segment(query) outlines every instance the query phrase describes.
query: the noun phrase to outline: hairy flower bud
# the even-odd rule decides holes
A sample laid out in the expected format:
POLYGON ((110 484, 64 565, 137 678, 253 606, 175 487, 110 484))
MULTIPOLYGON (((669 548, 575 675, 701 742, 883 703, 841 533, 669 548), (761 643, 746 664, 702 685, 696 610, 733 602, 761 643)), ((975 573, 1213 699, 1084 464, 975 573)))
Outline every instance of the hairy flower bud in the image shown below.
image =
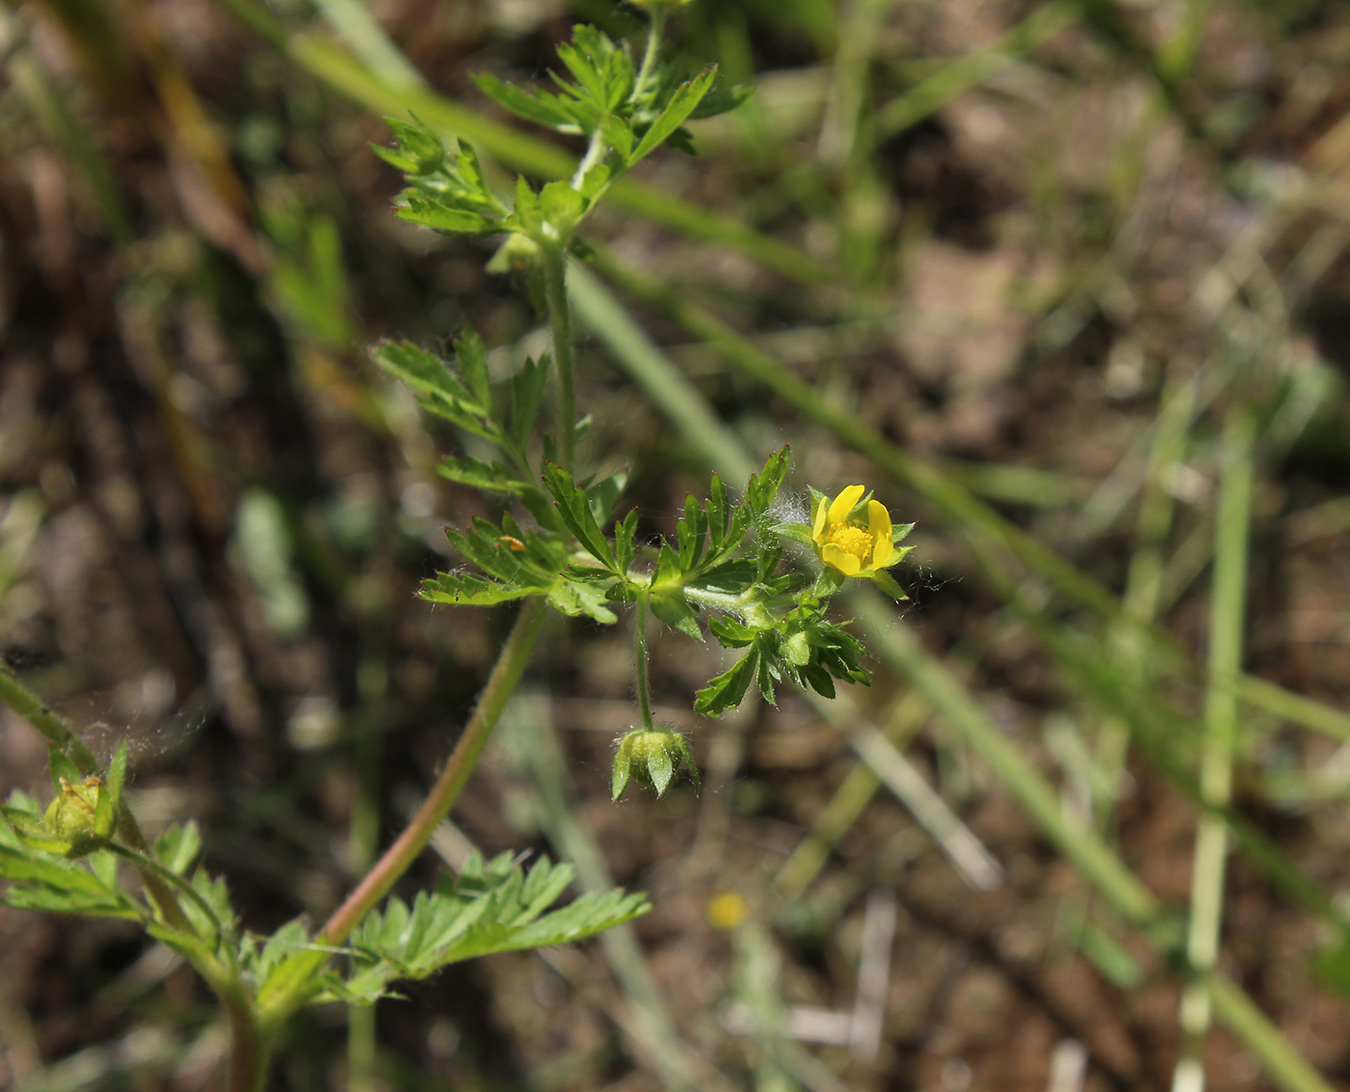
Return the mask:
POLYGON ((102 777, 92 776, 73 783, 64 778, 60 778, 60 791, 47 807, 42 821, 47 833, 61 842, 70 844, 65 856, 75 857, 82 856, 106 845, 112 833, 115 811, 102 777))
POLYGON ((635 728, 619 740, 613 768, 612 798, 618 801, 631 777, 655 791, 658 797, 663 795, 682 764, 686 766, 696 789, 700 786, 698 772, 684 737, 672 728, 635 728))

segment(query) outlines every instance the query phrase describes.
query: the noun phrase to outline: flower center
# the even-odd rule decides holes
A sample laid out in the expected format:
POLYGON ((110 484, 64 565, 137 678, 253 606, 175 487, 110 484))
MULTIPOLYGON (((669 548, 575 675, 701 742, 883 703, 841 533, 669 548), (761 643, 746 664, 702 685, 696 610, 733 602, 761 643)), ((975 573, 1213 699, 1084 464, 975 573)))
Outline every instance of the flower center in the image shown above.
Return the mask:
POLYGON ((826 536, 826 541, 836 544, 846 553, 854 556, 865 566, 870 560, 874 544, 873 534, 857 522, 848 522, 832 528, 826 536))

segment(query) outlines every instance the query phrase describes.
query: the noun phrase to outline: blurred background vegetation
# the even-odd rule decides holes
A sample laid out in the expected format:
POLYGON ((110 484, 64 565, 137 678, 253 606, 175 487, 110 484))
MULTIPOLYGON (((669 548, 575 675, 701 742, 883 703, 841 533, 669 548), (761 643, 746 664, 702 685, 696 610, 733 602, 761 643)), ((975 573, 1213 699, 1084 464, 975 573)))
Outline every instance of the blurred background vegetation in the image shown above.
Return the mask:
MULTIPOLYGON (((697 0, 672 23, 677 54, 757 91, 737 112, 693 126, 699 153, 647 162, 587 227, 596 262, 574 278, 591 465, 627 464, 646 533, 670 532, 685 496, 791 442, 794 496, 866 481, 899 520, 919 520, 904 606, 853 605, 877 656, 875 685, 818 705, 793 694, 712 723, 692 715, 692 694, 722 663, 718 649, 664 636, 652 663, 659 719, 688 731, 705 788, 609 803, 611 741, 635 719, 625 634, 554 619, 520 696, 415 883, 481 849, 535 850, 578 861, 579 884, 648 889, 654 913, 581 949, 497 957, 455 969, 370 1012, 319 1011, 301 1018, 273 1079, 275 1088, 1001 1090, 1198 1089, 1325 1089, 1350 1082, 1350 821, 1350 497, 1350 66, 1350 11, 1331 0, 697 0)), ((25 681, 82 724, 101 754, 133 741, 132 805, 147 826, 194 817, 250 928, 267 933, 302 911, 321 921, 420 799, 480 686, 510 617, 429 607, 411 596, 420 579, 453 564, 441 527, 469 520, 476 500, 435 473, 449 438, 367 360, 367 345, 392 334, 438 348, 472 322, 503 376, 548 343, 523 279, 486 272, 494 244, 435 238, 388 214, 400 180, 368 148, 390 140, 381 115, 406 113, 473 142, 488 162, 549 178, 567 173, 575 151, 517 130, 472 87, 472 72, 538 81, 577 18, 635 37, 642 17, 610 0, 38 0, 0 10, 0 650, 25 681)), ((0 910, 0 1084, 19 1089, 198 1089, 217 1081, 226 1039, 206 991, 173 956, 117 923, 71 921, 0 910)), ((0 793, 44 783, 45 749, 22 721, 0 714, 0 793)))

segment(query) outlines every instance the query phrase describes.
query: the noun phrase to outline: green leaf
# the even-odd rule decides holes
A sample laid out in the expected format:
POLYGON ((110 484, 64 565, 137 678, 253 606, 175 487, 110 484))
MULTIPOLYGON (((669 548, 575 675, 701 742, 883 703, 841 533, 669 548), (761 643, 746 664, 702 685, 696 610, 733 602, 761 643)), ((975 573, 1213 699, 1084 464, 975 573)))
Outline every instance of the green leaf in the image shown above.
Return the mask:
POLYGON ((690 114, 688 120, 701 120, 717 116, 735 109, 753 97, 755 90, 751 85, 726 85, 716 81, 713 86, 690 114))
POLYGON ((487 236, 499 234, 507 230, 504 222, 486 217, 477 211, 455 207, 449 199, 428 196, 422 191, 410 190, 404 192, 403 199, 406 203, 395 208, 395 213, 400 219, 444 233, 454 235, 487 236))
POLYGON ((445 159, 445 148, 440 138, 430 129, 419 122, 409 123, 393 117, 384 117, 385 123, 394 135, 398 148, 396 152, 377 145, 372 148, 379 156, 404 173, 410 175, 428 175, 443 167, 445 159))
POLYGON ((442 360, 408 341, 382 341, 373 348, 372 357, 375 363, 413 388, 425 409, 493 442, 499 442, 498 430, 488 420, 491 406, 475 397, 442 360))
POLYGON ((695 613, 682 593, 677 588, 664 591, 655 592, 648 597, 651 613, 661 621, 696 640, 703 640, 703 635, 699 627, 695 613))
POLYGON ((815 664, 804 664, 798 670, 799 677, 818 693, 827 698, 833 699, 836 695, 836 689, 832 678, 827 671, 815 664))
POLYGON ((539 198, 523 175, 517 177, 515 196, 515 205, 510 220, 511 227, 528 235, 542 243, 549 241, 542 238, 542 213, 539 198))
POLYGON ((770 655, 761 652, 756 677, 757 685, 765 701, 772 705, 776 705, 774 682, 781 677, 770 655))
POLYGON ((708 622, 709 628, 723 648, 735 648, 746 647, 753 643, 759 634, 758 630, 751 628, 725 616, 711 616, 708 622))
POLYGON ((592 583, 561 578, 550 589, 548 595, 549 603, 560 612, 570 616, 584 615, 604 624, 614 624, 618 617, 607 607, 605 590, 592 583))
POLYGON ((552 129, 563 131, 579 129, 571 113, 556 96, 545 92, 528 92, 513 84, 504 82, 490 74, 470 75, 471 80, 481 91, 500 105, 520 117, 552 129))
MULTIPOLYGON (((109 882, 110 873, 105 862, 100 862, 98 874, 79 863, 29 849, 0 845, 0 878, 9 882, 0 896, 0 903, 17 908, 55 912, 143 920, 145 915, 141 907, 109 882)), ((17 809, 6 809, 6 818, 17 809)))
POLYGON ((677 523, 677 536, 680 570, 683 574, 693 572, 702 556, 707 535, 708 520, 705 512, 692 495, 687 495, 685 505, 685 514, 677 523))
POLYGON ((633 508, 624 519, 615 524, 615 568, 617 572, 627 574, 636 549, 635 540, 639 516, 637 508, 633 508))
MULTIPOLYGON (((466 192, 459 195, 462 200, 467 199, 486 209, 501 214, 506 212, 505 208, 488 187, 485 177, 475 151, 467 142, 459 141, 454 172, 462 183, 466 192)), ((476 339, 477 335, 470 330, 469 333, 476 339)))
POLYGON ((284 925, 268 938, 251 967, 261 990, 270 976, 290 954, 296 951, 305 949, 309 945, 310 937, 306 919, 301 916, 284 925))
POLYGON ((696 692, 695 711, 701 715, 717 717, 721 715, 725 710, 739 705, 756 673, 760 653, 753 649, 728 670, 712 679, 707 687, 696 692))
POLYGON ((194 820, 180 825, 171 825, 155 840, 152 850, 153 858, 170 871, 178 875, 186 875, 201 851, 201 840, 198 828, 194 820))
POLYGON ((565 180, 557 180, 546 183, 540 195, 540 206, 544 221, 552 227, 559 237, 564 239, 571 234, 572 230, 587 210, 587 204, 585 198, 565 180))
POLYGON ((469 456, 447 456, 437 466, 437 471, 446 478, 470 487, 488 491, 518 494, 531 487, 518 478, 513 470, 498 462, 487 463, 469 456))
POLYGON ((598 524, 606 522, 611 517, 628 482, 628 474, 625 467, 606 478, 593 482, 589 482, 584 485, 586 495, 590 503, 592 512, 598 524))
POLYGON ((727 537, 730 530, 731 507, 721 477, 714 472, 710 484, 710 497, 705 507, 706 511, 710 545, 711 550, 721 550, 727 543, 727 537))
POLYGON ((651 586, 654 590, 664 585, 672 585, 679 587, 681 580, 682 568, 679 555, 673 551, 667 543, 662 542, 659 549, 656 568, 652 578, 651 586))
POLYGON ((760 475, 752 475, 747 487, 743 505, 749 509, 756 522, 766 514, 785 478, 790 462, 790 448, 786 446, 769 456, 760 475))
POLYGON ((515 586, 462 573, 443 573, 422 582, 417 595, 427 601, 467 606, 488 606, 523 598, 549 595, 552 589, 547 585, 515 586))
POLYGON ((631 164, 634 138, 631 122, 617 115, 610 115, 605 121, 602 127, 602 137, 607 145, 613 150, 618 159, 621 169, 625 169, 631 164))
POLYGON ((444 879, 433 893, 421 892, 411 906, 391 898, 382 912, 369 914, 349 940, 354 952, 348 986, 369 997, 397 978, 424 978, 453 962, 497 952, 520 950, 573 942, 641 915, 651 908, 644 895, 615 890, 603 895, 585 894, 561 909, 545 913, 572 880, 572 867, 539 860, 526 875, 507 853, 486 864, 475 854, 457 880, 444 879))
POLYGON ((600 530, 585 493, 564 469, 556 464, 550 463, 545 469, 543 477, 546 486, 554 498, 559 514, 565 525, 591 555, 612 571, 616 569, 615 561, 609 545, 600 530))
POLYGON ((661 113, 644 134, 631 156, 631 162, 635 163, 649 154, 670 137, 690 115, 710 89, 716 76, 716 67, 706 70, 692 80, 681 85, 672 96, 661 113))
POLYGON ((523 453, 537 418, 551 359, 547 353, 537 361, 528 357, 520 372, 511 379, 511 435, 516 448, 523 453))
POLYGON ((492 406, 488 368, 486 363, 484 347, 481 339, 471 327, 466 327, 461 335, 455 342, 456 359, 467 386, 479 405, 490 415, 492 406))

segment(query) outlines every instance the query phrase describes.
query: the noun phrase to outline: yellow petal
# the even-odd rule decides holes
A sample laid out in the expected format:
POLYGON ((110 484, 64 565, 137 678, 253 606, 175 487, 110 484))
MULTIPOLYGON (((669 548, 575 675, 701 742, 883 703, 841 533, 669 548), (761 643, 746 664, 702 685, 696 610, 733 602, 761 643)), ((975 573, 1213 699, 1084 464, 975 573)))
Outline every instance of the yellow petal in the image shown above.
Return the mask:
POLYGON ((868 502, 868 529, 874 540, 871 563, 871 568, 878 569, 885 567, 894 551, 892 540, 892 523, 888 512, 884 505, 874 499, 868 502))
POLYGON ((877 540, 891 543, 893 526, 889 513, 884 505, 874 499, 869 501, 867 506, 868 518, 868 530, 877 540))
POLYGON ((826 543, 821 550, 823 562, 835 568, 846 576, 856 575, 861 569, 861 562, 857 557, 844 551, 835 543, 826 543))
POLYGON ((821 540, 825 529, 828 503, 826 498, 822 497, 820 501, 815 514, 812 534, 814 539, 818 544, 821 540))
POLYGON ((828 516, 830 527, 845 522, 849 514, 865 491, 863 484, 846 487, 834 500, 829 507, 828 516))

